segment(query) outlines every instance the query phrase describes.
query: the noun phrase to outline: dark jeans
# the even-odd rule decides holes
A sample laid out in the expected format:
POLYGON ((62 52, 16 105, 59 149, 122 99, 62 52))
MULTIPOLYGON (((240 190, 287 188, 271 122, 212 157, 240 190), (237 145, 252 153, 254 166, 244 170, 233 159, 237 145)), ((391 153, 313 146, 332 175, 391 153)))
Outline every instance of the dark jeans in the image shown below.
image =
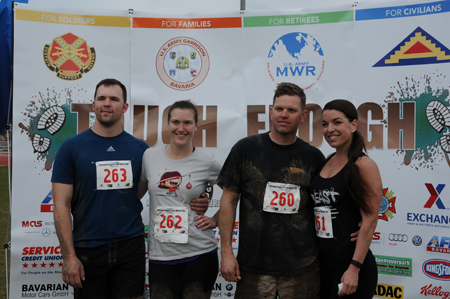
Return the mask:
POLYGON ((145 282, 145 246, 143 236, 92 248, 75 248, 76 255, 83 265, 86 277, 85 281, 82 281, 83 288, 79 289, 74 289, 74 299, 134 299, 143 298, 145 282))

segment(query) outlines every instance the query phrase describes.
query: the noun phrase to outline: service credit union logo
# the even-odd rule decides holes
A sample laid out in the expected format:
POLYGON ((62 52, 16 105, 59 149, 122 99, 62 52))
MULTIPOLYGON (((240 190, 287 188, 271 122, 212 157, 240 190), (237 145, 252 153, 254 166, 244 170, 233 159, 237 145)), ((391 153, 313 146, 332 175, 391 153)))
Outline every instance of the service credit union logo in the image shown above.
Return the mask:
POLYGON ((320 79, 324 71, 325 63, 323 49, 317 40, 310 34, 299 32, 293 32, 282 36, 273 44, 269 52, 267 62, 267 69, 271 80, 278 84, 282 82, 295 82, 305 90, 313 87, 320 79))
POLYGON ((426 261, 425 261, 422 267, 423 273, 427 276, 433 279, 446 281, 450 281, 450 261, 446 260, 436 259, 431 259, 426 261))
POLYGON ((210 63, 209 56, 204 46, 196 40, 189 37, 175 37, 168 41, 159 49, 156 60, 156 70, 161 80, 169 87, 176 90, 189 90, 194 88, 201 84, 208 74, 210 63))
POLYGON ((95 48, 88 46, 86 40, 69 32, 63 35, 54 38, 52 43, 44 45, 43 55, 44 61, 49 70, 56 73, 57 77, 62 78, 60 79, 71 81, 80 79, 83 73, 88 73, 94 66, 96 58, 95 48))

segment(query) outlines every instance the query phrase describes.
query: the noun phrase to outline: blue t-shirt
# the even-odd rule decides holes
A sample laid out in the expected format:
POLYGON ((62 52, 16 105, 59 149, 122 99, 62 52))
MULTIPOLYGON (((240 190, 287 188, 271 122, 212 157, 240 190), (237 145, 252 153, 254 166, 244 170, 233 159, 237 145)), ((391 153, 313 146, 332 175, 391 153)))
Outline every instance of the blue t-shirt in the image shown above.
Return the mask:
POLYGON ((141 215, 143 207, 141 202, 137 195, 137 185, 140 176, 143 152, 148 148, 147 144, 124 131, 115 137, 101 137, 89 129, 63 142, 57 154, 53 167, 52 182, 67 184, 73 185, 73 194, 71 204, 71 210, 73 217, 73 238, 75 247, 95 247, 143 235, 144 231, 141 215))

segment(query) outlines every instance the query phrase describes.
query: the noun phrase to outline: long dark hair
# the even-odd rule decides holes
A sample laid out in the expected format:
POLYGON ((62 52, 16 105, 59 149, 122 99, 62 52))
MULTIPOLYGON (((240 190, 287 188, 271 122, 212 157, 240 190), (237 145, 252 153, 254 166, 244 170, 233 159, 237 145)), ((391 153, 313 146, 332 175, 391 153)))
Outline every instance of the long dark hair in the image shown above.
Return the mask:
MULTIPOLYGON (((364 138, 360 132, 357 130, 352 133, 352 140, 348 152, 348 162, 345 167, 345 183, 347 191, 349 192, 353 200, 360 209, 366 214, 374 212, 368 201, 368 196, 374 192, 369 187, 367 183, 361 175, 359 167, 354 163, 361 157, 363 153, 367 153, 364 138)), ((346 100, 339 99, 329 102, 324 106, 323 110, 334 110, 342 112, 349 121, 358 120, 358 114, 354 105, 346 100)))

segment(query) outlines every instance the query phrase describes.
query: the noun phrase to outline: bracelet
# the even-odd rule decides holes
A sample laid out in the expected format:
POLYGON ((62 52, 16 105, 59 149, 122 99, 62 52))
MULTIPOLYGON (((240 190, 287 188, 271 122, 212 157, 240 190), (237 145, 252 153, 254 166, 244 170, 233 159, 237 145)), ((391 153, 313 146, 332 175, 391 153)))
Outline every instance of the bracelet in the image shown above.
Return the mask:
POLYGON ((363 264, 362 264, 359 262, 352 259, 350 263, 351 264, 360 269, 364 268, 363 267, 363 264))

